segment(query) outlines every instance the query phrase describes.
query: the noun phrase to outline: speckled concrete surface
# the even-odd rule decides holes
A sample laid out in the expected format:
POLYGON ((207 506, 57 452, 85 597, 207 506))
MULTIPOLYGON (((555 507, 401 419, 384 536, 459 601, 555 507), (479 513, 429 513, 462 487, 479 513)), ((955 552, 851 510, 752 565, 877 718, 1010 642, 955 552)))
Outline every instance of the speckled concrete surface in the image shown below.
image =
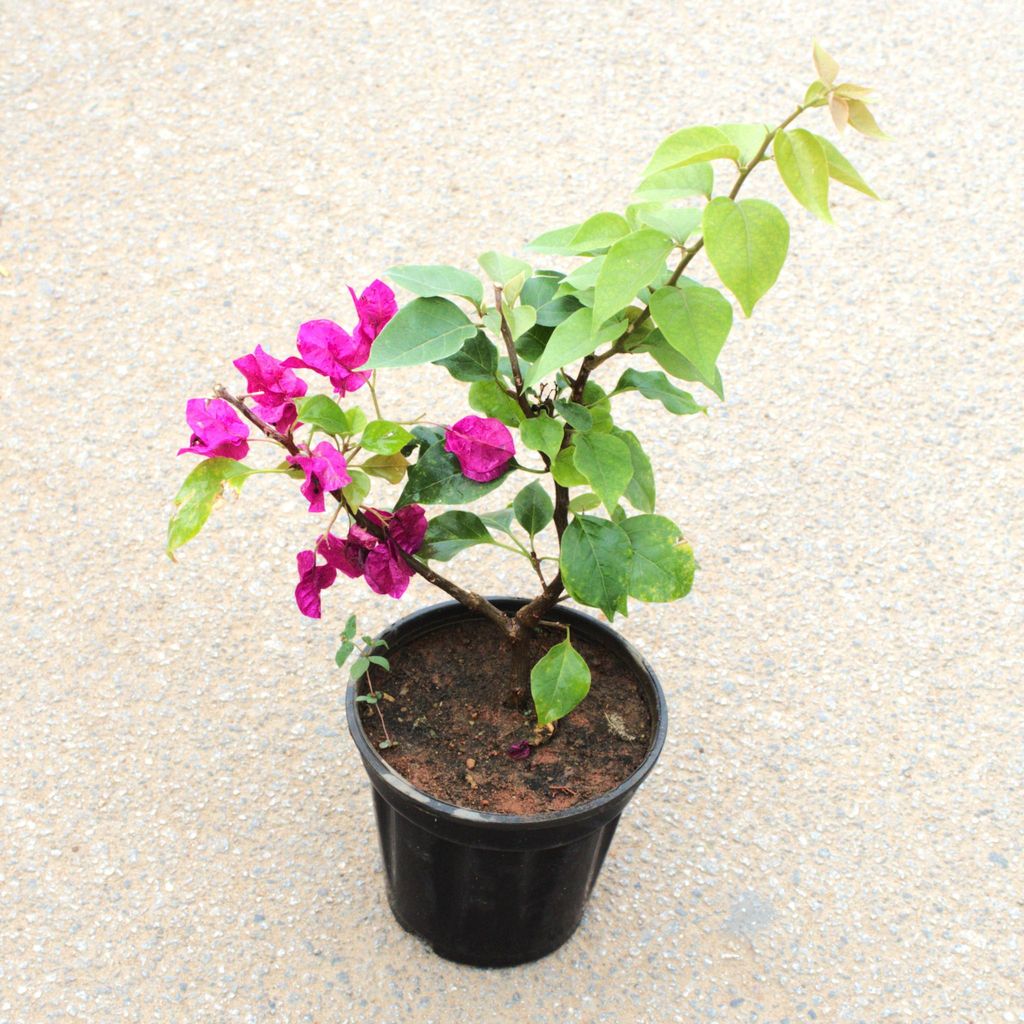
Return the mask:
MULTIPOLYGON (((21 0, 4 5, 1 21, 0 376, 5 417, 0 484, 4 625, 0 703, 0 1021, 619 1022, 1022 1022, 1024 721, 1021 698, 1022 454, 1020 284, 1019 12, 1009 3, 736 4, 178 3, 21 0), (302 620, 292 607, 293 553, 311 535, 307 513, 273 481, 253 481, 173 567, 160 551, 170 496, 182 477, 183 400, 230 376, 228 360, 257 343, 283 353, 303 318, 350 315, 341 289, 399 261, 468 261, 624 199, 652 145, 675 126, 781 115, 806 84, 812 34, 882 96, 878 115, 897 140, 849 150, 885 204, 840 192, 836 231, 793 209, 795 257, 754 321, 739 324, 721 360, 729 397, 705 420, 678 421, 656 441, 662 497, 695 542, 704 571, 688 603, 640 610, 622 627, 661 670, 674 714, 662 764, 628 811, 580 933, 557 956, 521 970, 485 973, 441 963, 396 927, 384 901, 366 784, 343 727, 342 680, 330 663, 333 634, 351 607, 376 629, 396 612, 355 587, 330 593, 322 625, 302 620)), ((401 373, 389 398, 410 411, 427 376, 401 373)), ((501 563, 481 556, 462 571, 506 591, 501 563)), ((458 412, 458 391, 435 373, 430 398, 458 412)), ((633 402, 628 412, 651 437, 653 411, 633 402)), ((417 584, 402 608, 434 599, 417 584)))

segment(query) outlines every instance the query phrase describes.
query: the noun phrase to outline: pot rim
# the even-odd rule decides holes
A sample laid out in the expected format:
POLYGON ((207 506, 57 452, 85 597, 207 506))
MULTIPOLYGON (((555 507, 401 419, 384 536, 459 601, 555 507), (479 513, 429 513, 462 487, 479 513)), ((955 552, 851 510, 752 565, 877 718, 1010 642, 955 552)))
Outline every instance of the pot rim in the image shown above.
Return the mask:
MULTIPOLYGON (((663 748, 667 732, 667 703, 660 682, 647 660, 613 627, 576 608, 558 605, 547 614, 554 618, 563 617, 614 642, 618 654, 640 674, 647 686, 651 700, 652 734, 649 748, 641 764, 625 779, 614 788, 583 803, 561 810, 528 815, 505 814, 462 807, 433 797, 419 789, 391 767, 364 735, 355 699, 362 676, 349 682, 346 691, 346 715, 350 734, 367 766, 372 768, 375 779, 428 813, 499 832, 540 829, 583 820, 601 813, 609 804, 628 797, 652 770, 663 748)), ((388 640, 447 609, 463 611, 465 619, 481 618, 453 599, 419 608, 386 627, 376 638, 388 640)), ((494 596, 487 599, 499 607, 505 606, 513 610, 527 603, 526 599, 508 596, 494 596)))

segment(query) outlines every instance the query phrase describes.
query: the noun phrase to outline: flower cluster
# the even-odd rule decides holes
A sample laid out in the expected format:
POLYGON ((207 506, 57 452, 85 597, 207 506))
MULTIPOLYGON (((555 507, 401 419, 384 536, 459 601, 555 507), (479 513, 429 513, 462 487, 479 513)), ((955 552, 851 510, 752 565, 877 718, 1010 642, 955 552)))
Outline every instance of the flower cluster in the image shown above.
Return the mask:
MULTIPOLYGON (((342 396, 358 390, 369 380, 370 372, 358 369, 368 360, 373 343, 397 311, 394 292, 377 279, 358 296, 349 288, 359 321, 351 333, 329 319, 309 321, 299 328, 296 345, 299 355, 279 360, 257 346, 253 352, 233 361, 245 379, 253 422, 265 424, 286 440, 293 452, 285 461, 303 472, 301 491, 312 514, 325 512, 325 494, 339 491, 353 482, 345 455, 331 440, 323 440, 313 448, 292 438, 300 423, 295 400, 305 397, 309 386, 295 371, 307 370, 328 378, 335 392, 342 396)), ((325 532, 312 549, 297 554, 299 581, 294 594, 301 613, 317 619, 321 614, 321 593, 335 582, 338 572, 350 578, 363 578, 372 591, 398 598, 405 593, 413 572, 404 556, 416 553, 422 545, 428 524, 422 506, 411 504, 393 512, 365 507, 344 538, 325 532)), ((456 457, 464 476, 480 483, 495 480, 505 472, 515 454, 512 436, 505 424, 491 417, 467 416, 445 430, 445 449, 456 457)), ((195 398, 187 402, 186 419, 192 431, 190 443, 178 452, 242 461, 249 453, 249 426, 226 400, 195 398)))

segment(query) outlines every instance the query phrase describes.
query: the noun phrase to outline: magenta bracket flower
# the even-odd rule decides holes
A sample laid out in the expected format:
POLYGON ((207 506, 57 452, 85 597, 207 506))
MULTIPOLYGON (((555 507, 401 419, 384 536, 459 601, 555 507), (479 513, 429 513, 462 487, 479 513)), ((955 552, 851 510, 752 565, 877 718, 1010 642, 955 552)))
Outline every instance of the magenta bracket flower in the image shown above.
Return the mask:
POLYGON ((344 487, 351 483, 351 478, 348 474, 346 460, 332 443, 323 440, 309 455, 289 456, 287 462, 302 469, 305 474, 305 481, 300 490, 309 502, 309 512, 319 513, 325 510, 324 494, 344 487))
POLYGON ((367 359, 369 352, 369 348, 386 325, 397 312, 397 305, 393 291, 383 282, 378 279, 373 281, 358 298, 350 285, 349 289, 359 321, 354 333, 359 341, 367 345, 367 359))
POLYGON ((445 449, 455 455, 464 476, 478 482, 490 482, 500 476, 505 470, 516 453, 513 438, 507 427, 497 419, 472 415, 464 417, 445 431, 445 449))
POLYGON ((287 432, 295 425, 296 415, 294 399, 306 395, 307 384, 296 376, 286 361, 277 360, 257 345, 253 353, 236 359, 233 364, 246 378, 248 392, 255 398, 257 416, 281 432, 287 432))
POLYGON ((188 447, 179 449, 178 454, 191 453, 211 457, 224 457, 237 460, 243 460, 249 452, 249 429, 227 402, 218 398, 208 400, 196 398, 188 401, 186 407, 186 419, 193 432, 188 447))
POLYGON ((333 584, 336 577, 336 569, 330 565, 318 565, 314 551, 304 550, 297 553, 297 565, 300 578, 295 590, 296 602, 301 613, 307 617, 320 619, 321 615, 321 592, 333 584))

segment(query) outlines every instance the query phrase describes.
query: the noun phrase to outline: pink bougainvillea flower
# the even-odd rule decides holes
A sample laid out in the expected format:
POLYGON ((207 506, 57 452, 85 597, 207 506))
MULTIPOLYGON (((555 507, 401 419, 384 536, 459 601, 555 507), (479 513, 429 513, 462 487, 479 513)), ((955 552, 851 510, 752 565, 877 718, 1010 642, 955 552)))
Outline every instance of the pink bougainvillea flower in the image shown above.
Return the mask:
POLYGON ((291 357, 282 363, 287 367, 307 368, 329 378, 336 392, 342 395, 355 391, 369 379, 369 372, 357 372, 356 368, 362 365, 369 357, 372 340, 354 337, 333 321, 324 319, 306 322, 300 326, 297 338, 297 345, 301 358, 291 357))
POLYGON ((305 474, 305 481, 301 489, 302 494, 308 499, 310 512, 323 512, 325 508, 324 493, 344 487, 351 482, 345 459, 330 441, 323 441, 308 455, 288 456, 287 460, 290 464, 299 466, 305 474))
POLYGON ((357 524, 353 524, 346 539, 341 538, 329 533, 318 541, 316 552, 324 557, 327 564, 332 566, 350 578, 358 578, 363 576, 367 553, 377 545, 378 539, 357 524))
POLYGON ((210 457, 224 457, 237 460, 244 459, 248 453, 249 428, 239 417, 233 408, 223 399, 197 399, 188 400, 186 407, 186 419, 193 432, 188 446, 179 450, 177 454, 192 453, 210 457))
POLYGON ((383 282, 378 279, 374 281, 357 297, 350 285, 349 289, 359 320, 354 334, 359 342, 367 345, 367 359, 370 346, 397 311, 397 305, 393 291, 383 282))
POLYGON ((308 549, 297 553, 297 566, 300 579, 295 591, 296 602, 301 613, 308 617, 321 618, 321 592, 331 586, 336 578, 336 569, 330 565, 316 565, 316 554, 308 549))
POLYGON ((456 456, 464 477, 479 482, 490 482, 501 475, 515 454, 513 439, 507 427, 497 419, 469 415, 445 430, 445 449, 456 456))
POLYGON ((367 584, 373 592, 397 599, 402 597, 407 588, 413 572, 401 556, 394 542, 390 540, 380 544, 367 554, 364 569, 364 573, 367 584))
POLYGON ((257 345, 255 351, 234 361, 234 365, 246 377, 248 392, 255 398, 257 415, 280 431, 287 432, 296 422, 296 411, 293 400, 306 394, 307 384, 296 376, 286 361, 277 360, 257 345))
POLYGON ((515 760, 525 760, 529 758, 532 752, 532 749, 528 741, 523 740, 514 743, 509 746, 506 751, 507 756, 515 760))
POLYGON ((383 510, 368 507, 364 510, 367 520, 387 530, 388 536, 403 550, 410 554, 416 553, 422 545, 427 528, 427 521, 423 507, 415 503, 401 508, 392 513, 383 510))

